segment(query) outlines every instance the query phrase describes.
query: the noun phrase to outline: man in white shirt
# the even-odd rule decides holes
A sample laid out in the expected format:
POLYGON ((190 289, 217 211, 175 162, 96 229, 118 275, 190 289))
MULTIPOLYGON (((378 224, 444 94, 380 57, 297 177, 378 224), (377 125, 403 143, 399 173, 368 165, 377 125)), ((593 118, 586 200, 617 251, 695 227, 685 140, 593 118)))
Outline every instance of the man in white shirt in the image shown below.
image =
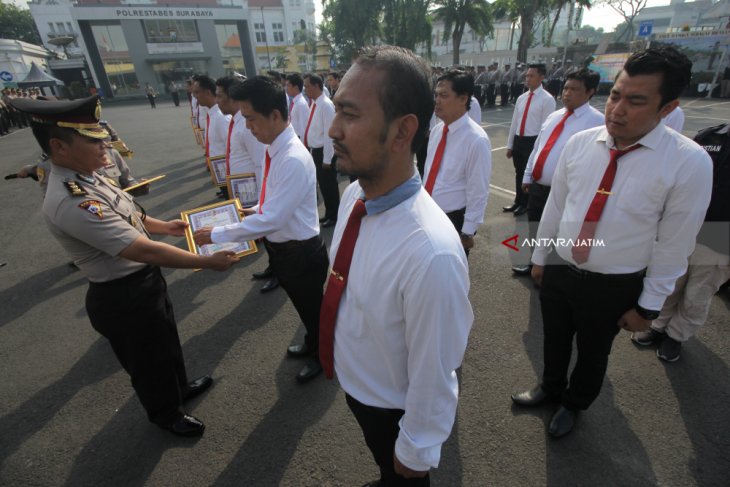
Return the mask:
POLYGON ((321 77, 315 74, 307 74, 304 79, 305 94, 313 101, 303 139, 305 145, 311 153, 317 170, 317 178, 324 201, 325 213, 319 222, 324 229, 336 225, 340 199, 337 177, 336 161, 332 140, 327 134, 335 115, 335 109, 332 102, 323 91, 323 81, 321 77))
POLYGON ((530 64, 526 74, 526 84, 529 90, 522 94, 516 101, 507 142, 507 150, 506 155, 508 159, 512 158, 516 173, 515 180, 515 186, 516 196, 513 204, 503 208, 503 212, 513 212, 517 216, 526 213, 528 196, 522 189, 524 171, 541 127, 547 118, 555 109, 555 101, 550 93, 543 89, 542 84, 546 72, 544 64, 530 64))
MULTIPOLYGON (((228 126, 231 117, 223 114, 216 103, 216 81, 207 76, 201 75, 196 78, 193 87, 193 92, 198 100, 200 106, 207 108, 205 123, 204 146, 206 162, 210 171, 214 171, 213 164, 213 160, 219 160, 225 156, 228 126)), ((227 199, 227 189, 223 187, 217 192, 217 196, 227 199)))
POLYGON ((433 128, 429 137, 427 154, 423 182, 426 190, 450 219, 459 235, 467 255, 474 244, 474 236, 478 228, 482 223, 489 193, 489 183, 491 172, 491 144, 486 133, 468 114, 469 104, 479 106, 472 95, 474 87, 473 77, 461 70, 449 70, 438 78, 435 94, 435 115, 442 121, 433 128))
POLYGON ((679 96, 690 80, 692 62, 675 48, 662 46, 637 52, 630 56, 613 86, 605 109, 606 125, 578 133, 569 140, 562 152, 538 231, 538 238, 554 244, 535 247, 532 259, 532 276, 541 287, 540 294, 544 331, 544 368, 541 384, 528 391, 512 395, 513 402, 525 406, 535 406, 551 400, 560 401, 561 405, 550 421, 548 433, 554 437, 564 436, 572 431, 578 411, 587 409, 600 393, 613 341, 621 329, 634 332, 646 330, 659 313, 666 298, 672 291, 676 281, 685 271, 709 202, 712 186, 712 162, 706 152, 694 142, 662 124, 660 119, 677 106, 679 96), (568 382, 568 371, 574 337, 577 344, 577 360, 568 382))
POLYGON ((297 136, 303 141, 303 138, 310 112, 309 106, 302 92, 304 82, 302 76, 296 72, 286 77, 286 91, 289 98, 289 120, 297 136))
POLYGON ((413 154, 425 136, 432 109, 432 86, 427 65, 410 51, 400 47, 382 46, 366 48, 343 78, 334 100, 337 113, 330 130, 340 167, 359 178, 344 193, 330 253, 334 259, 321 312, 320 356, 328 378, 335 370, 349 406, 359 424, 382 477, 371 486, 429 485, 428 471, 438 465, 441 447, 453 427, 458 397, 458 382, 455 370, 461 365, 473 316, 468 298, 469 282, 467 261, 459 238, 445 214, 426 193, 413 166, 413 154))
POLYGON ((322 370, 318 360, 319 330, 319 315, 322 298, 322 291, 328 268, 327 250, 319 234, 319 224, 317 216, 316 173, 311 156, 288 123, 285 95, 279 84, 267 77, 257 76, 245 81, 240 89, 236 91, 240 109, 251 131, 261 143, 269 145, 266 151, 264 174, 259 204, 244 211, 246 217, 241 223, 197 230, 193 236, 198 245, 214 243, 246 241, 263 237, 270 257, 270 266, 295 307, 306 329, 304 345, 290 345, 288 355, 309 358, 304 367, 296 377, 299 382, 306 382, 317 376, 322 370))
MULTIPOLYGON (((529 236, 532 241, 536 237, 538 225, 549 194, 553 175, 562 150, 566 143, 575 133, 604 124, 604 116, 589 103, 599 84, 600 76, 597 72, 583 68, 568 75, 562 93, 563 108, 552 113, 546 120, 541 129, 525 170, 522 188, 528 195, 528 207, 529 236)), ((514 265, 511 270, 518 275, 530 275, 531 265, 514 265)))
POLYGON ((335 71, 331 71, 333 72, 328 73, 326 78, 330 93, 330 98, 333 99, 339 86, 340 80, 341 77, 339 73, 335 71))

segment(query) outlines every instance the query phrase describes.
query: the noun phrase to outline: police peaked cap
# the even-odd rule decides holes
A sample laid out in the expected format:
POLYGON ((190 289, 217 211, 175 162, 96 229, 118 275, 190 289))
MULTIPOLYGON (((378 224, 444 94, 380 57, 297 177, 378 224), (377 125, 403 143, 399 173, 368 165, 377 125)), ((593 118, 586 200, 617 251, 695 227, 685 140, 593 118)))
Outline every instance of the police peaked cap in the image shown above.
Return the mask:
POLYGON ((99 123, 101 112, 101 104, 98 96, 94 95, 90 97, 71 101, 53 101, 35 100, 27 98, 21 98, 9 100, 13 107, 20 111, 30 114, 33 122, 45 125, 51 125, 73 129, 83 136, 98 139, 103 139, 109 137, 108 133, 99 123))

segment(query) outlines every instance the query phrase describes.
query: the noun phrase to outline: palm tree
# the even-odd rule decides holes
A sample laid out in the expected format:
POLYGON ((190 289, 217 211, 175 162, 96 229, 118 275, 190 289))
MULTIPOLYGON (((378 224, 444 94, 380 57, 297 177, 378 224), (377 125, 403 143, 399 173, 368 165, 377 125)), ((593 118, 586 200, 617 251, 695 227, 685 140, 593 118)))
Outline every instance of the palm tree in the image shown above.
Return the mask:
POLYGON ((493 33, 493 23, 490 4, 485 0, 437 0, 435 5, 439 5, 433 11, 434 17, 444 22, 444 32, 443 37, 445 41, 451 36, 453 48, 453 64, 458 65, 460 61, 460 46, 466 24, 479 35, 487 35, 493 33))

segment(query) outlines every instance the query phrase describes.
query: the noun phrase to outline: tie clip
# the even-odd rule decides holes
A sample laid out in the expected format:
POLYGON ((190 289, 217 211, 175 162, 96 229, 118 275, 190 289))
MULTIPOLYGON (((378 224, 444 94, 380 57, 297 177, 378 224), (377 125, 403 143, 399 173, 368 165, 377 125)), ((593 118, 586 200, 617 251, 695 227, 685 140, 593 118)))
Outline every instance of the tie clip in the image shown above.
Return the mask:
POLYGON ((603 189, 599 189, 598 191, 597 189, 597 194, 606 195, 611 195, 614 193, 605 190, 603 189))
POLYGON ((330 272, 332 276, 333 276, 338 280, 343 281, 344 279, 342 275, 343 274, 341 274, 333 269, 332 268, 330 272))

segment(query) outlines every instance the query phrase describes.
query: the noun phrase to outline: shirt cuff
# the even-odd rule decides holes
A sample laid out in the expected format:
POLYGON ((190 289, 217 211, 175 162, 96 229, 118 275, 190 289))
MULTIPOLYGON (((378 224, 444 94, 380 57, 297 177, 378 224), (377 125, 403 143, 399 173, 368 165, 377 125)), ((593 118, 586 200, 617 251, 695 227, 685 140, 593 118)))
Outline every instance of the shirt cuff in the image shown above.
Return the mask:
POLYGON ((531 260, 533 264, 541 266, 545 266, 547 261, 548 256, 549 254, 547 249, 543 247, 535 247, 533 251, 532 259, 531 260))
POLYGON ((661 311, 667 296, 663 295, 659 295, 655 293, 650 292, 644 289, 641 294, 638 301, 639 306, 648 310, 657 311, 661 311))
POLYGON ((523 178, 522 184, 530 184, 533 182, 532 179, 532 174, 530 173, 525 172, 523 178))
POLYGON ((440 445, 427 448, 420 448, 408 435, 402 428, 402 419, 400 422, 401 428, 395 444, 395 454, 400 462, 409 469, 422 472, 427 471, 438 466, 440 455, 440 445))
POLYGON ((467 222, 465 221, 462 226, 461 232, 465 234, 472 235, 472 236, 477 232, 479 225, 473 222, 467 222))
POLYGON ((211 232, 211 241, 216 244, 224 243, 229 241, 225 239, 225 231, 224 227, 214 227, 212 231, 211 232))

